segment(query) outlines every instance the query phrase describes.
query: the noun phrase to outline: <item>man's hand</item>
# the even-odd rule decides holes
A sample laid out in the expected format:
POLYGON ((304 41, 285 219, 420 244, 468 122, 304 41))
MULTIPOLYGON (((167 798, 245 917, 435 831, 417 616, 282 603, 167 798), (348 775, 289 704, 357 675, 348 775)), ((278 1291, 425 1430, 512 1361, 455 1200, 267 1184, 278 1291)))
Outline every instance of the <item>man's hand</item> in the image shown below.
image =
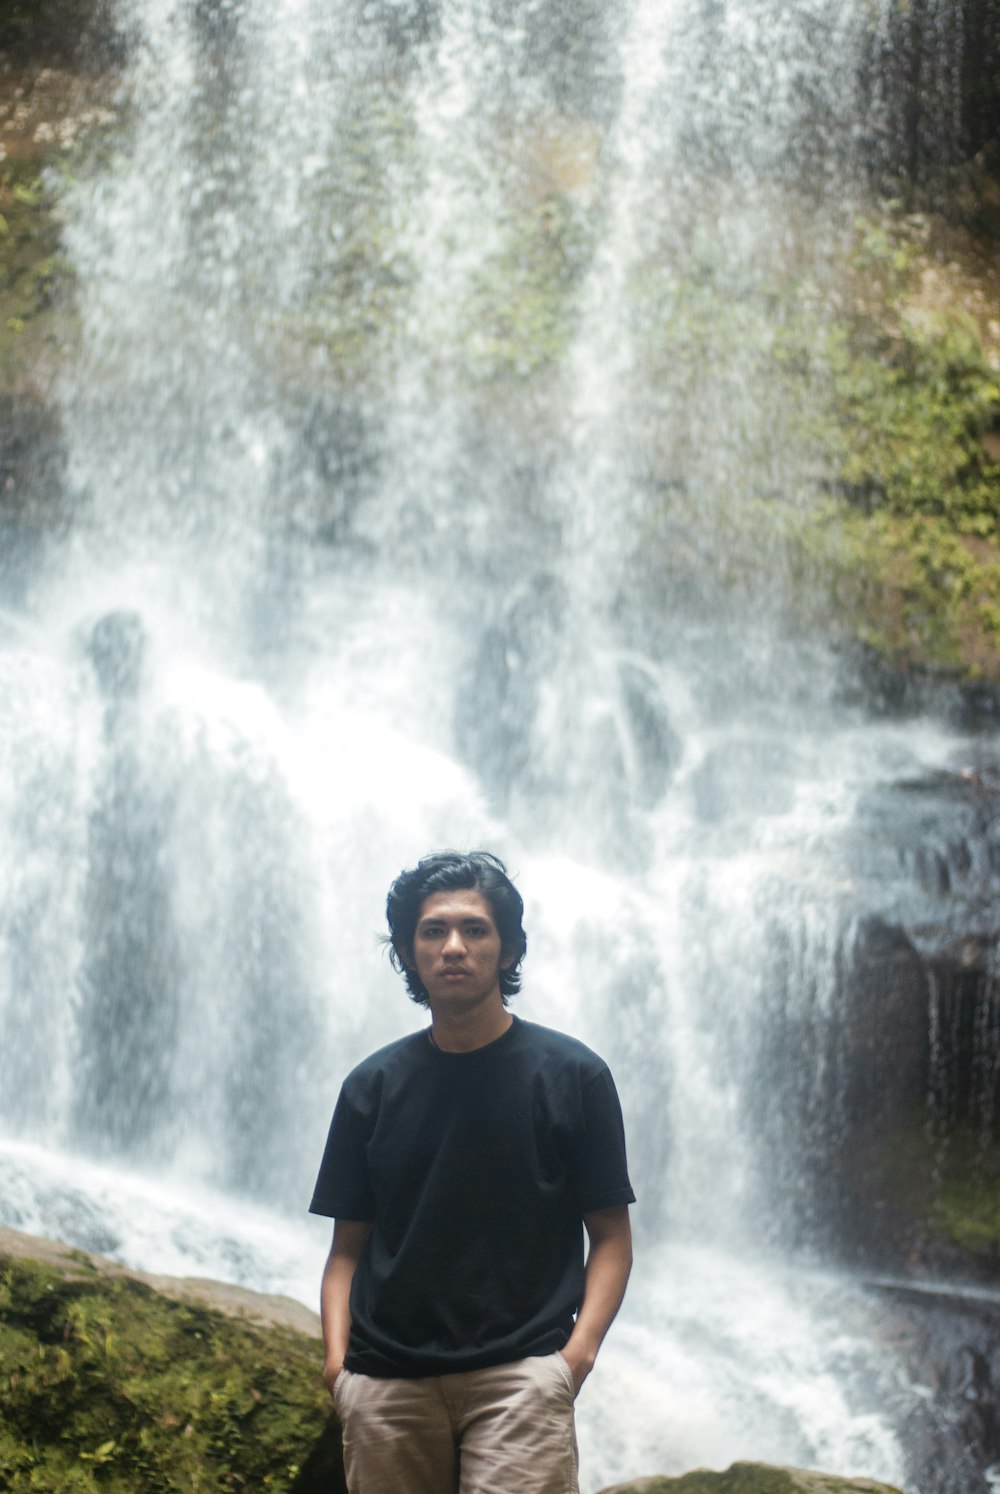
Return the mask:
POLYGON ((567 1363, 571 1372, 574 1384, 574 1396, 578 1396, 583 1385, 594 1365, 596 1356, 587 1354, 571 1347, 572 1339, 560 1352, 567 1363))
POLYGON ((323 1380, 332 1398, 336 1381, 343 1366, 343 1359, 336 1361, 327 1361, 324 1366, 323 1373, 323 1380))
POLYGON ((580 1391, 596 1360, 598 1350, 621 1304, 632 1265, 631 1229, 627 1205, 586 1213, 583 1220, 590 1241, 585 1271, 584 1296, 572 1334, 561 1351, 572 1373, 576 1394, 580 1391))

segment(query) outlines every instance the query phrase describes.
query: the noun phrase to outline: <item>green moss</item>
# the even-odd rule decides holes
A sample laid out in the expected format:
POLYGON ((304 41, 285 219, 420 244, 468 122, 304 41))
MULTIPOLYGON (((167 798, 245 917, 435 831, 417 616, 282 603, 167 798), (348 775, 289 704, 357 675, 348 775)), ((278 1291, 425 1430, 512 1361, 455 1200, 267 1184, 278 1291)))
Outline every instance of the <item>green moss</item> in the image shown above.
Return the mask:
POLYGON ((891 1225, 906 1252, 918 1258, 930 1250, 930 1258, 954 1259, 959 1250, 963 1270, 978 1266, 993 1273, 1000 1255, 1000 1147, 988 1136, 971 1134, 966 1124, 934 1116, 924 1105, 897 1113, 890 1124, 881 1125, 854 1157, 849 1174, 853 1196, 851 1208, 862 1218, 867 1210, 891 1225))
POLYGON ((461 384, 479 386, 552 368, 568 349, 576 323, 576 292, 591 250, 584 214, 568 194, 554 185, 529 200, 512 200, 498 245, 477 259, 468 279, 452 268, 451 257, 461 260, 460 247, 441 243, 442 264, 419 264, 421 224, 414 224, 412 249, 401 244, 400 217, 420 202, 423 170, 418 129, 405 95, 369 97, 361 90, 342 124, 337 171, 313 180, 307 214, 321 246, 301 308, 280 313, 270 324, 283 368, 293 373, 297 363, 314 379, 313 353, 320 353, 339 382, 354 386, 390 377, 392 363, 408 345, 422 358, 427 381, 460 370, 461 384), (425 278, 426 321, 414 316, 414 298, 425 278), (453 278, 458 288, 449 300, 453 278))
POLYGON ((934 1233, 940 1238, 975 1254, 993 1257, 1000 1255, 1000 1182, 967 1178, 951 1180, 943 1186, 932 1215, 934 1233))
POLYGON ((15 393, 29 383, 47 357, 60 357, 75 331, 69 292, 72 283, 68 265, 60 253, 60 227, 51 185, 45 179, 43 159, 14 157, 0 165, 0 213, 4 225, 0 235, 0 392, 15 393))
POLYGON ((832 412, 838 416, 837 483, 846 498, 861 510, 882 509, 905 517, 917 514, 945 517, 967 533, 990 533, 998 515, 997 465, 988 460, 982 436, 1000 419, 1000 381, 986 362, 975 324, 956 315, 909 313, 892 331, 859 326, 838 329, 825 350, 834 377, 832 412))
POLYGON ((935 1190, 930 1215, 930 1230, 933 1238, 993 1262, 1000 1256, 1000 1158, 994 1149, 987 1149, 960 1135, 950 1139, 935 1169, 935 1190))
POLYGON ((593 246, 581 215, 568 196, 553 189, 531 207, 511 216, 504 245, 481 266, 461 312, 466 346, 459 351, 470 372, 481 381, 501 377, 530 375, 557 364, 569 349, 577 323, 577 292, 593 246))
POLYGON ((291 1331, 234 1320, 207 1308, 174 1301, 133 1280, 102 1277, 85 1267, 68 1276, 32 1262, 0 1262, 0 1396, 5 1410, 0 1437, 0 1486, 11 1491, 127 1491, 289 1489, 327 1426, 330 1405, 319 1375, 320 1345, 291 1331))
POLYGON ((314 238, 309 273, 296 306, 271 307, 269 286, 263 278, 259 288, 258 339, 269 363, 279 371, 283 386, 315 389, 318 379, 337 386, 378 388, 387 377, 394 341, 403 334, 407 300, 416 276, 414 265, 400 246, 396 220, 401 207, 398 183, 416 171, 413 155, 414 123, 404 95, 390 77, 360 85, 346 97, 338 124, 338 159, 313 173, 303 187, 302 213, 314 238))

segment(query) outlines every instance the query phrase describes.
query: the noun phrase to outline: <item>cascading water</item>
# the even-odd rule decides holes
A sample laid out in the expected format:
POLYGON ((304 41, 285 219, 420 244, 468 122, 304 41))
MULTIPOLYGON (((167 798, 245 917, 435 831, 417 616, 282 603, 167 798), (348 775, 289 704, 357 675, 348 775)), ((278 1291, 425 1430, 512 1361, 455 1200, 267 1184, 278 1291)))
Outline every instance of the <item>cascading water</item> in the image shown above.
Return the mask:
POLYGON ((587 1486, 750 1456, 903 1479, 906 1455, 894 1430, 910 1396, 861 1289, 816 1267, 814 1177, 843 1118, 845 1057, 833 1008, 858 923, 850 833, 857 802, 874 783, 955 761, 971 747, 929 722, 911 730, 867 724, 840 703, 831 659, 782 638, 762 604, 751 621, 686 594, 681 563, 652 595, 634 566, 661 506, 679 547, 716 549, 725 572, 730 518, 747 496, 794 490, 803 458, 768 402, 767 337, 741 299, 780 263, 822 274, 823 248, 848 225, 860 5, 695 0, 556 8, 535 3, 119 0, 129 59, 107 148, 59 188, 83 329, 59 392, 74 521, 47 549, 0 649, 0 812, 4 829, 0 986, 2 1219, 162 1270, 203 1271, 314 1299, 325 1241, 303 1212, 341 1073, 416 1018, 374 943, 389 879, 430 846, 488 844, 507 856, 527 898, 530 948, 524 1015, 571 1029, 609 1057, 623 1092, 637 1187, 640 1257, 630 1300, 580 1409, 587 1486), (682 334, 707 283, 732 320, 711 368, 693 365, 682 334), (663 308, 677 319, 676 358, 652 371, 645 347, 663 308), (790 1266, 790 1249, 813 1244, 813 1269, 790 1266))

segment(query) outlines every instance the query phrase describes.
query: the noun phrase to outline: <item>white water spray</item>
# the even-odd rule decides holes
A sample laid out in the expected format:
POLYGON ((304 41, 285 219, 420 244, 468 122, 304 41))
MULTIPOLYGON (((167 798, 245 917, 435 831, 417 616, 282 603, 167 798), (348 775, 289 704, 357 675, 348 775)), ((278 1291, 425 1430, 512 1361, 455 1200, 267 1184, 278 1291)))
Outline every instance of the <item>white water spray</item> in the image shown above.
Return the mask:
POLYGON ((814 172, 832 181, 847 135, 856 7, 842 3, 588 6, 580 29, 545 5, 242 3, 215 9, 193 0, 121 0, 132 55, 111 159, 65 187, 66 248, 78 277, 83 342, 60 388, 77 522, 34 580, 25 622, 1 646, 0 1161, 4 1222, 70 1239, 153 1270, 199 1271, 312 1298, 325 1243, 303 1213, 340 1076, 361 1056, 419 1019, 375 944, 389 880, 431 846, 488 844, 506 857, 527 899, 530 946, 523 1014, 574 1030, 610 1058, 624 1098, 637 1192, 641 1266, 623 1317, 580 1409, 587 1486, 740 1457, 811 1463, 899 1481, 904 1461, 890 1418, 892 1359, 875 1345, 870 1303, 847 1281, 791 1269, 786 1250, 809 1229, 811 1140, 796 1123, 837 1124, 828 1049, 837 955, 852 928, 844 837, 862 788, 880 775, 944 762, 961 745, 929 727, 909 736, 845 721, 818 664, 768 628, 690 614, 671 597, 632 596, 629 565, 656 497, 647 479, 666 446, 694 510, 710 483, 740 496, 785 481, 798 456, 741 440, 770 417, 739 336, 716 371, 684 366, 650 388, 640 353, 650 320, 695 272, 739 289, 770 258, 801 252, 802 227, 781 221, 810 139, 814 172), (774 1033, 802 1044, 781 1066, 774 1033))

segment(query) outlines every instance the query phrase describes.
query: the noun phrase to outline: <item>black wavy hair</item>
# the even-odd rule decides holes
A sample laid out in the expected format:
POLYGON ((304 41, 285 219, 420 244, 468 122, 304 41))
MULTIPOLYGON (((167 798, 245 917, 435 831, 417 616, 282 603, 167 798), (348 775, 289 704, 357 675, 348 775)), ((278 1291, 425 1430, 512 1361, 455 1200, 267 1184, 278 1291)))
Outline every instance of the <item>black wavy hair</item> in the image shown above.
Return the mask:
POLYGON ((477 889, 489 904, 501 941, 502 959, 512 961, 498 973, 504 1006, 521 988, 521 966, 528 942, 522 925, 523 901, 500 859, 487 851, 467 852, 443 851, 423 857, 415 868, 401 872, 391 885, 386 904, 391 964, 403 976, 412 1001, 428 1006, 427 993, 415 970, 406 963, 411 958, 417 922, 425 900, 435 893, 455 889, 477 889))

